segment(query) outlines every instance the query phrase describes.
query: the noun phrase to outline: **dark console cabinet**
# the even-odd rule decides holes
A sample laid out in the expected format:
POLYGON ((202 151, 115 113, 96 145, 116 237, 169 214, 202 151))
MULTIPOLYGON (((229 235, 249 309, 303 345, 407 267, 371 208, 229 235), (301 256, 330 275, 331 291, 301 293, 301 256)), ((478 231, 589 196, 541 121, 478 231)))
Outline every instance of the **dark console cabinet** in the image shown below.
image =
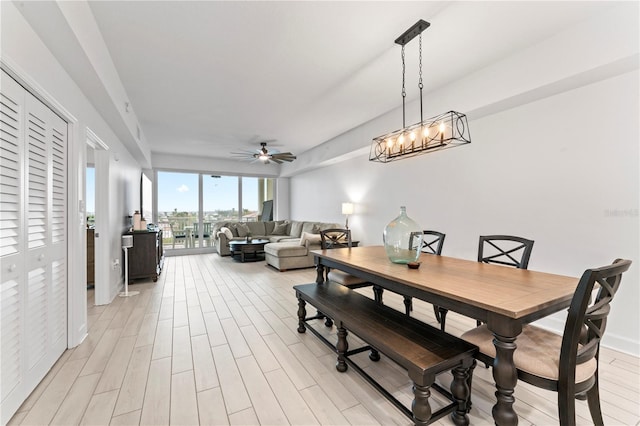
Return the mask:
POLYGON ((155 283, 162 270, 163 257, 162 236, 162 230, 157 231, 148 231, 130 232, 124 235, 133 235, 133 247, 128 249, 128 267, 129 281, 142 278, 152 278, 155 283))

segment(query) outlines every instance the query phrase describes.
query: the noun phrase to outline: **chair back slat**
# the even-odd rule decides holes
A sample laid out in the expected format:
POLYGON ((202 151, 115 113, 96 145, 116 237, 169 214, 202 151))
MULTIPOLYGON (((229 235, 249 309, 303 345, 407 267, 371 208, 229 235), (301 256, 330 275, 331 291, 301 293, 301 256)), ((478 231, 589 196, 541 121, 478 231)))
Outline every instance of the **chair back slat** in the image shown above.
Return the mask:
POLYGON ((623 272, 627 271, 631 264, 630 260, 616 259, 612 265, 585 271, 578 285, 570 306, 564 331, 559 364, 559 381, 563 383, 575 383, 575 366, 598 357, 600 341, 604 335, 608 315, 611 309, 610 305, 619 288, 623 272), (592 298, 594 288, 597 288, 596 298, 592 298))
POLYGON ((527 269, 534 242, 535 241, 516 236, 504 235, 490 235, 486 236, 480 236, 479 240, 478 255, 478 262, 498 264, 509 266, 513 266, 520 269, 527 269), (494 253, 489 254, 485 246, 490 246, 494 253))

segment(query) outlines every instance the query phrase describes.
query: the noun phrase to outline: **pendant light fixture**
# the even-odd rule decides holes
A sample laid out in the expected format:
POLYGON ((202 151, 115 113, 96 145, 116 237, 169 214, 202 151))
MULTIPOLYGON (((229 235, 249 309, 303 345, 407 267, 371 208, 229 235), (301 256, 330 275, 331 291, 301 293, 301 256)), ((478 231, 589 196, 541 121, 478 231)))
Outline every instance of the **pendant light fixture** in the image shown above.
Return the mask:
POLYGON ((429 27, 431 23, 420 20, 394 41, 402 47, 401 53, 402 61, 402 109, 403 117, 402 128, 373 139, 370 154, 369 160, 384 163, 425 153, 471 143, 466 115, 455 111, 450 111, 427 119, 423 118, 422 50, 422 32, 429 27), (405 45, 417 36, 419 37, 419 79, 418 86, 420 93, 420 122, 406 127, 405 101, 406 97, 405 82, 405 45))

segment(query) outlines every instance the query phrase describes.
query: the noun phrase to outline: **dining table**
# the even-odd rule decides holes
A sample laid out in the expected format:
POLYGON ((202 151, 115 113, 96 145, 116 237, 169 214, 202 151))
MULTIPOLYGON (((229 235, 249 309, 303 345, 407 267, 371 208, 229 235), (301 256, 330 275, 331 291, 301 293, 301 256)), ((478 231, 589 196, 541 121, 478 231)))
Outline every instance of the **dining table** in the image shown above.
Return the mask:
POLYGON ((496 403, 491 411, 496 425, 517 425, 518 417, 513 407, 515 401, 514 392, 517 382, 517 371, 513 361, 514 352, 517 348, 517 337, 522 331, 523 325, 568 308, 580 278, 484 263, 458 258, 422 253, 419 259, 419 269, 410 269, 404 264, 391 263, 383 246, 366 246, 362 247, 313 251, 317 272, 316 282, 319 286, 324 282, 327 268, 337 269, 365 280, 383 289, 422 300, 463 315, 484 322, 493 333, 496 355, 493 367, 493 375, 496 387, 496 403))

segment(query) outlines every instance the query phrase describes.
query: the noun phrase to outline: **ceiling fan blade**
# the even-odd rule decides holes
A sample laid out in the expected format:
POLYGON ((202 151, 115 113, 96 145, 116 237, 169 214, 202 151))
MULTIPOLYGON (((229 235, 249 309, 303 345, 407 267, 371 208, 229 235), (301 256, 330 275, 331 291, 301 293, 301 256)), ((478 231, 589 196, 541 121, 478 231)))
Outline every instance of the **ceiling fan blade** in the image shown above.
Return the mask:
POLYGON ((278 158, 272 156, 271 160, 276 163, 278 164, 282 164, 282 160, 278 158))
POLYGON ((254 154, 254 151, 243 151, 239 152, 232 152, 229 154, 234 155, 250 156, 254 154))
POLYGON ((296 157, 295 156, 283 155, 285 156, 281 155, 277 154, 279 155, 273 155, 273 158, 276 158, 283 161, 287 161, 290 162, 296 159, 296 157))

